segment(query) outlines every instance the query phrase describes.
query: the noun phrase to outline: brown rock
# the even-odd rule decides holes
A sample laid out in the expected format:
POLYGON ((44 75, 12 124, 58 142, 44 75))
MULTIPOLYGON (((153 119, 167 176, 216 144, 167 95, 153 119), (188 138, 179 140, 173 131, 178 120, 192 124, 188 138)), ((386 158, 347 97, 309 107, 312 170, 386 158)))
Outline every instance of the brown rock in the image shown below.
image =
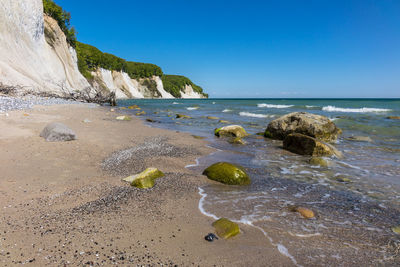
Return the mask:
POLYGON ((303 112, 295 112, 286 115, 274 120, 269 123, 265 132, 265 136, 271 138, 283 140, 291 133, 298 133, 319 139, 325 141, 330 142, 336 140, 341 131, 334 123, 324 116, 303 112))
POLYGON ((285 138, 283 142, 283 148, 294 153, 302 155, 321 156, 328 156, 335 155, 338 157, 342 157, 341 153, 332 146, 307 135, 296 133, 292 133, 285 138))

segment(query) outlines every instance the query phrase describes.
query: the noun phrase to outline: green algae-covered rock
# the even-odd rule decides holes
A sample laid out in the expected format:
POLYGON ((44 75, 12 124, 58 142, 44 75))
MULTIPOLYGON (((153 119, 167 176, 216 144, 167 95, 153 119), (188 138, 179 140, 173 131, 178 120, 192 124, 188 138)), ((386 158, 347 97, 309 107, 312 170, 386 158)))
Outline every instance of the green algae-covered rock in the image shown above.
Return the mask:
POLYGON ((271 138, 272 140, 273 136, 268 130, 265 130, 264 134, 263 132, 264 137, 269 138, 271 138))
POLYGON ((133 106, 129 106, 128 109, 140 109, 138 110, 142 109, 137 105, 131 105, 133 106))
POLYGON ((329 166, 329 162, 325 159, 320 157, 311 157, 311 159, 309 161, 310 164, 312 165, 324 167, 328 167, 329 166))
POLYGON ((203 171, 203 175, 206 175, 209 179, 230 185, 246 185, 250 184, 251 180, 243 168, 243 167, 235 165, 230 163, 224 162, 219 162, 210 166, 203 171))
POLYGON ((219 120, 219 118, 217 117, 212 116, 208 116, 205 118, 212 120, 219 120))
POLYGON ((202 140, 206 138, 206 137, 194 135, 192 135, 193 138, 202 140))
POLYGON ((164 173, 159 170, 156 168, 147 168, 146 170, 138 174, 127 177, 122 180, 128 182, 133 186, 137 187, 138 188, 150 188, 154 186, 155 182, 156 179, 164 176, 164 173))
POLYGON ((229 143, 233 144, 244 145, 247 143, 239 137, 235 137, 237 138, 233 138, 229 140, 229 143))
POLYGON ((190 119, 193 118, 187 115, 181 114, 176 114, 176 118, 186 119, 190 119))
POLYGON ((247 132, 245 130, 242 126, 238 125, 228 125, 230 126, 226 126, 215 129, 214 134, 219 137, 244 137, 248 136, 247 132))
POLYGON ((339 182, 346 183, 350 183, 352 182, 351 179, 346 176, 342 175, 338 175, 334 176, 334 179, 339 182))
POLYGON ((126 115, 122 116, 120 116, 116 117, 116 120, 125 121, 130 121, 131 119, 131 117, 126 115))
POLYGON ((222 218, 218 220, 214 222, 213 222, 212 226, 214 227, 218 236, 222 238, 227 239, 231 237, 235 236, 240 233, 240 230, 238 224, 231 221, 225 218, 222 218))
POLYGON ((398 226, 395 226, 391 228, 394 233, 399 234, 400 234, 400 225, 396 225, 398 226))
POLYGON ((230 123, 229 121, 225 120, 219 120, 219 123, 227 124, 230 123))

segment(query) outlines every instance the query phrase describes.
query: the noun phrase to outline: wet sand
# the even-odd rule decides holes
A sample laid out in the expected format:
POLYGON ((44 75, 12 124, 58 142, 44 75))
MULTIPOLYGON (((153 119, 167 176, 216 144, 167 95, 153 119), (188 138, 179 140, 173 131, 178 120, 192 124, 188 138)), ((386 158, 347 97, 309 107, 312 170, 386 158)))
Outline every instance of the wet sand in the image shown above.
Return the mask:
POLYGON ((149 265, 208 266, 293 266, 291 260, 280 253, 257 229, 241 225, 242 234, 229 240, 204 241, 204 236, 213 231, 211 224, 214 220, 201 214, 198 208, 199 198, 198 187, 211 183, 208 179, 184 167, 189 164, 194 164, 196 159, 214 151, 206 146, 206 141, 195 139, 191 135, 146 126, 137 117, 130 121, 116 121, 117 112, 110 112, 110 108, 94 107, 83 105, 59 105, 47 107, 40 106, 32 110, 9 112, 9 116, 0 116, 0 200, 2 212, 0 216, 0 266, 7 266, 24 263, 30 266, 59 266, 106 265, 117 264, 123 266, 149 265), (147 190, 136 189, 120 180, 126 176, 143 170, 148 167, 157 167, 167 175, 157 181, 154 188, 147 190), (67 125, 77 133, 78 140, 67 142, 47 142, 38 135, 49 122, 60 122, 67 125), (125 149, 131 151, 129 159, 122 162, 106 161, 125 149), (155 149, 148 147, 151 142, 158 144, 155 149), (90 123, 84 123, 83 119, 90 119, 90 123))

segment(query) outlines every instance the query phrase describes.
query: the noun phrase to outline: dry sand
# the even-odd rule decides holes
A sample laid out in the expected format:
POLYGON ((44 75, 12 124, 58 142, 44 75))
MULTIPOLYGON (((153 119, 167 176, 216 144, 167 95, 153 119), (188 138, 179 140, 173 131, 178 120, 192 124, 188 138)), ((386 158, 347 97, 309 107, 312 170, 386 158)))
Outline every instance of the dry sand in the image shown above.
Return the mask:
POLYGON ((257 229, 241 225, 242 234, 229 240, 204 241, 204 236, 212 231, 212 219, 201 214, 198 208, 198 187, 211 182, 203 176, 185 168, 189 164, 193 164, 195 159, 212 151, 203 140, 198 140, 187 134, 148 127, 135 117, 132 121, 115 121, 117 114, 108 108, 93 108, 83 105, 64 105, 62 106, 40 107, 27 111, 12 111, 8 117, 0 115, 0 207, 2 211, 0 218, 0 266, 7 266, 23 263, 33 266, 59 266, 106 265, 117 264, 122 266, 153 265, 190 266, 292 266, 291 260, 279 253, 257 229), (125 176, 142 170, 147 167, 157 167, 167 175, 158 180, 154 188, 147 190, 137 189, 121 181, 125 176), (74 130, 79 140, 67 142, 47 142, 39 136, 41 130, 50 122, 62 122, 74 130), (113 161, 113 153, 131 148, 130 159, 118 164, 113 161), (159 144, 155 150, 148 147, 151 142, 159 144), (84 123, 83 119, 90 119, 90 123, 84 123), (111 156, 111 161, 102 163, 111 156))

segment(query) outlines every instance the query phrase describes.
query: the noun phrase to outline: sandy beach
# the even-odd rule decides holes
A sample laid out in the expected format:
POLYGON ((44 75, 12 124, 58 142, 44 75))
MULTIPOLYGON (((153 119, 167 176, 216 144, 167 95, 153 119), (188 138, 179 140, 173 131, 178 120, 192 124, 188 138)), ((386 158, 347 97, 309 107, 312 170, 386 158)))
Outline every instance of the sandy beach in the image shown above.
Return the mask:
POLYGON ((149 127, 136 117, 131 121, 116 121, 117 112, 111 112, 109 108, 84 105, 56 105, 52 106, 37 106, 32 110, 10 111, 8 116, 0 115, 0 202, 2 208, 0 230, 0 265, 28 264, 32 266, 76 266, 89 265, 93 266, 117 264, 123 266, 149 265, 188 266, 292 266, 291 260, 279 253, 257 229, 241 225, 241 234, 229 240, 204 241, 204 236, 214 231, 211 224, 214 220, 201 214, 198 208, 200 196, 197 188, 212 181, 184 167, 189 164, 194 164, 196 159, 212 152, 205 141, 194 138, 188 134, 149 127), (148 167, 157 167, 167 175, 158 180, 152 189, 136 189, 120 179, 142 171, 148 167), (66 142, 47 142, 39 136, 42 129, 50 122, 63 122, 77 133, 77 140, 66 142), (133 151, 128 159, 121 162, 115 160, 115 153, 124 150, 133 151))

